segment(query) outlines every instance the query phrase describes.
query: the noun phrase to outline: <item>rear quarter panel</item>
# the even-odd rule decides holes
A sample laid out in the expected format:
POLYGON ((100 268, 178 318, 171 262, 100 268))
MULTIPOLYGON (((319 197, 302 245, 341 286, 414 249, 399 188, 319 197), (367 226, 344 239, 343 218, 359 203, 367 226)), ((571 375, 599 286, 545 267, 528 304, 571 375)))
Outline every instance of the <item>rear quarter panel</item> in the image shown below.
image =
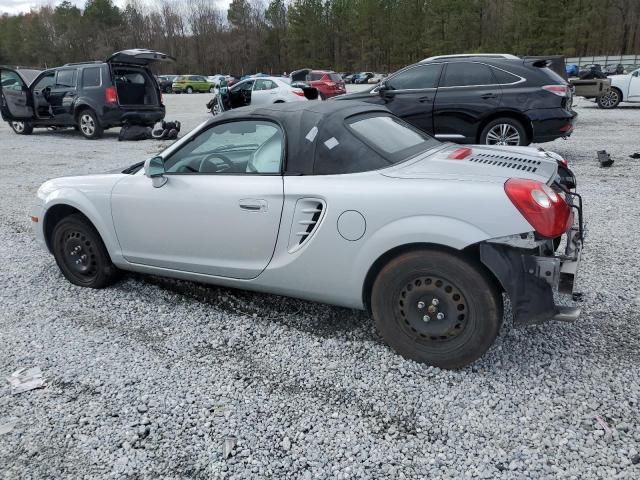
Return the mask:
POLYGON ((530 226, 506 197, 502 181, 476 182, 457 180, 387 178, 376 172, 361 174, 316 176, 285 177, 285 201, 281 226, 274 256, 267 270, 257 279, 258 283, 269 285, 274 292, 355 308, 363 308, 362 289, 366 275, 376 260, 385 253, 399 246, 419 243, 440 245, 459 250, 473 244, 490 238, 530 231, 530 226), (288 253, 288 243, 296 201, 300 198, 319 198, 326 202, 325 213, 315 233, 304 247, 293 253, 288 253), (358 241, 345 240, 338 230, 338 221, 341 213, 354 209, 364 217, 367 226, 363 235, 358 241))

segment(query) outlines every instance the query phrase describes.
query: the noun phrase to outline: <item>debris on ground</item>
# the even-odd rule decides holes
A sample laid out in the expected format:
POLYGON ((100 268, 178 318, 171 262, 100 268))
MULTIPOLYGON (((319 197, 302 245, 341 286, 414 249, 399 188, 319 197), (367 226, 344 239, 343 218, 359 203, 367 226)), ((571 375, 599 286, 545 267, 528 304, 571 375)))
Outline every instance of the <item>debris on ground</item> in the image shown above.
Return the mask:
POLYGON ((232 456, 234 452, 233 452, 235 447, 237 443, 237 438, 233 436, 228 436, 224 438, 223 449, 223 458, 227 459, 228 458, 232 456))
POLYGON ((603 167, 610 167, 614 162, 615 161, 610 158, 610 154, 605 151, 607 150, 600 150, 602 151, 597 151, 598 161, 600 162, 600 166, 603 167))
POLYGON ((13 420, 5 423, 0 423, 0 435, 6 434, 11 432, 14 429, 18 422, 17 420, 13 420))
POLYGON ((11 386, 11 394, 17 394, 36 389, 45 387, 45 383, 40 367, 34 367, 29 369, 23 368, 16 371, 6 378, 11 386))
POLYGON ((634 159, 640 159, 640 153, 636 152, 628 156, 631 158, 634 159))

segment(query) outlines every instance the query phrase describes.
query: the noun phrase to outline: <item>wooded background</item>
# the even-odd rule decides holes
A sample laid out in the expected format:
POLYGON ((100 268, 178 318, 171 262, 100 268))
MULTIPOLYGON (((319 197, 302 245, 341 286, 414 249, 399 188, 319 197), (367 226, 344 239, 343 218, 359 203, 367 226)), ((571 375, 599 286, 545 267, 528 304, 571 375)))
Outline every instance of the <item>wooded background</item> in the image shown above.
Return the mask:
POLYGON ((233 0, 227 12, 217 9, 214 2, 205 0, 151 1, 130 0, 124 8, 119 8, 110 0, 88 0, 83 10, 66 1, 54 7, 43 7, 26 14, 0 16, 0 64, 46 67, 77 61, 104 59, 111 53, 125 48, 151 48, 177 57, 177 65, 161 66, 164 73, 235 74, 262 72, 278 74, 302 67, 325 68, 350 72, 365 70, 390 72, 430 55, 475 52, 500 52, 524 55, 563 54, 567 56, 640 53, 640 0, 270 0, 233 0))

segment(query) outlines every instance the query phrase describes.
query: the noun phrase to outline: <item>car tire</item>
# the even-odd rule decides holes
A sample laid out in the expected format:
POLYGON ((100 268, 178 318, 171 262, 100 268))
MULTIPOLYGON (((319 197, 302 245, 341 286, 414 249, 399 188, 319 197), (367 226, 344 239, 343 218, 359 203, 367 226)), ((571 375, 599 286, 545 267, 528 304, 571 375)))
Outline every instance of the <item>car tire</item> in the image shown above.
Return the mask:
POLYGON ((604 109, 612 109, 617 107, 620 103, 622 99, 622 94, 620 90, 614 87, 608 92, 604 94, 597 97, 596 101, 599 108, 604 109))
POLYGON ((194 91, 192 87, 190 86, 188 86, 185 91, 186 91, 187 94, 192 94, 194 91))
POLYGON ((167 94, 171 94, 172 92, 172 87, 168 87, 165 89, 165 93, 167 94))
POLYGON ((319 96, 321 101, 325 101, 326 100, 326 96, 321 92, 319 92, 319 96))
POLYGON ((9 122, 12 129, 16 134, 21 135, 29 135, 33 133, 33 126, 30 122, 22 121, 13 121, 9 122))
POLYGON ((503 309, 501 294, 480 267, 454 254, 436 250, 416 250, 399 255, 384 266, 374 282, 371 294, 371 309, 378 332, 388 345, 406 358, 445 369, 461 368, 477 360, 491 347, 497 335, 502 321, 503 309))
POLYGON ((215 92, 215 87, 210 87, 209 92, 209 93, 214 94, 215 92))
POLYGON ((77 125, 80 132, 86 139, 96 139, 101 137, 104 131, 104 130, 99 121, 96 114, 90 109, 84 109, 79 112, 77 116, 77 125))
POLYGON ((526 130, 520 121, 509 117, 502 117, 490 121, 481 131, 479 142, 480 144, 493 145, 525 146, 530 144, 526 130))
POLYGON ((105 246, 98 232, 84 215, 77 213, 65 217, 54 226, 51 238, 52 249, 57 264, 64 276, 72 283, 79 286, 99 289, 113 284, 119 276, 119 272, 112 262, 105 246))

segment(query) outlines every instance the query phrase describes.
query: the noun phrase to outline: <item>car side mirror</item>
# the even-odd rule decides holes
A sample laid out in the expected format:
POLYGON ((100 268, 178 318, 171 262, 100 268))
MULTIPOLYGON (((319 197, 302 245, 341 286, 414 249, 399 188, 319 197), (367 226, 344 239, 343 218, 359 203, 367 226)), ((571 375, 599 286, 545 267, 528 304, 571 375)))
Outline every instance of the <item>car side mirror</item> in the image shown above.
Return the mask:
POLYGON ((164 176, 165 172, 163 157, 157 156, 147 159, 144 164, 144 175, 152 179, 152 184, 154 188, 160 188, 169 180, 164 176))
POLYGON ((394 97, 395 96, 395 92, 387 86, 385 82, 381 82, 379 85, 378 89, 378 93, 381 97, 390 99, 394 97))
POLYGON ((634 77, 638 77, 640 74, 640 72, 636 71, 631 75, 634 77))

